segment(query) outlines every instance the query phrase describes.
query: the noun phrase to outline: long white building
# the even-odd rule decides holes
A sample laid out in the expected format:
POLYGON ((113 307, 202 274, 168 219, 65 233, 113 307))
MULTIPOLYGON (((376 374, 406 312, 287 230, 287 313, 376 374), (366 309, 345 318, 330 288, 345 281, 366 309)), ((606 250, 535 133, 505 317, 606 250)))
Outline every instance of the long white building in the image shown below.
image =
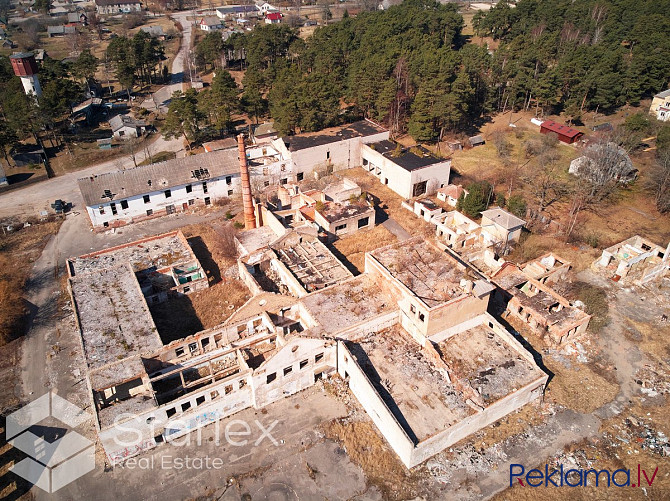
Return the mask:
POLYGON ((79 179, 78 182, 92 226, 96 229, 119 226, 168 214, 187 211, 197 206, 211 205, 217 199, 232 196, 241 192, 238 154, 236 149, 230 149, 170 160, 154 164, 79 179))

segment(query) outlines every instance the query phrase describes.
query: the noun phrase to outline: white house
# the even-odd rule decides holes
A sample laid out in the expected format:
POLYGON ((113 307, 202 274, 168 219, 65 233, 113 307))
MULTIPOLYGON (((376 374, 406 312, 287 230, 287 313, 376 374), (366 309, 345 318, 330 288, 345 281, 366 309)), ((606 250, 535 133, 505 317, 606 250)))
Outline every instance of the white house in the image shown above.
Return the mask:
POLYGON ((438 189, 447 185, 449 180, 451 161, 438 158, 423 148, 417 147, 406 149, 389 140, 385 140, 370 144, 363 144, 361 148, 362 166, 400 196, 407 199, 423 195, 434 195, 438 189))
POLYGON ((450 184, 446 186, 437 190, 437 196, 438 200, 442 201, 453 207, 456 207, 459 198, 464 192, 464 199, 470 193, 461 186, 463 185, 454 185, 450 184))
POLYGON ((278 8, 272 5, 267 2, 258 2, 255 6, 258 11, 263 15, 265 15, 269 13, 278 12, 279 10, 278 8))
POLYGON ((147 122, 135 119, 126 113, 122 115, 117 115, 110 119, 109 122, 110 126, 115 137, 123 138, 140 137, 146 130, 150 126, 147 122))
POLYGON ((655 95, 652 101, 649 112, 656 117, 659 121, 666 121, 670 120, 670 89, 669 89, 655 95))
POLYGON ((482 212, 482 219, 481 224, 482 230, 490 233, 497 237, 504 243, 518 241, 521 235, 522 229, 526 223, 525 221, 502 209, 495 207, 482 212))
POLYGON ((282 14, 278 12, 272 12, 265 15, 265 23, 268 24, 278 24, 280 23, 282 18, 282 14))
POLYGON ((230 149, 170 160, 154 164, 77 179, 93 229, 99 229, 119 226, 153 217, 187 211, 198 206, 211 205, 215 200, 235 195, 241 192, 238 154, 236 149, 230 149))
POLYGON ((224 27, 217 17, 212 16, 208 17, 202 18, 198 24, 200 29, 207 32, 220 30, 224 27))

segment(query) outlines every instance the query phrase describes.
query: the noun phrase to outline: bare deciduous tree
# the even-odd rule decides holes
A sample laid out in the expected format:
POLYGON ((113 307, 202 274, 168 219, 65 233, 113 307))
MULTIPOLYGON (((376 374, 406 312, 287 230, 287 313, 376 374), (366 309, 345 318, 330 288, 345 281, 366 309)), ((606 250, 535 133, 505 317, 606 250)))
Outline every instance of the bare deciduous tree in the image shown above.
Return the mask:
POLYGON ((650 173, 647 184, 653 196, 657 210, 662 213, 670 212, 670 150, 665 149, 658 154, 650 173))

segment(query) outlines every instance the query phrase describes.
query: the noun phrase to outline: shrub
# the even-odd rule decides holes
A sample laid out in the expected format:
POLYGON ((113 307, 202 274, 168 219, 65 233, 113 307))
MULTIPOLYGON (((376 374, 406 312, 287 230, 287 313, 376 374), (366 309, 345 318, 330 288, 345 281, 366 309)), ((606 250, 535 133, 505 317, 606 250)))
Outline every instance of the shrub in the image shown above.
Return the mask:
POLYGON ((507 202, 507 210, 516 216, 521 218, 525 218, 526 214, 527 206, 526 202, 521 195, 512 195, 507 202))
POLYGON ((488 208, 492 194, 492 186, 486 181, 480 181, 469 184, 466 189, 469 193, 467 197, 464 197, 465 193, 462 193, 457 202, 457 210, 464 212, 467 215, 474 218, 479 217, 480 213, 488 208))

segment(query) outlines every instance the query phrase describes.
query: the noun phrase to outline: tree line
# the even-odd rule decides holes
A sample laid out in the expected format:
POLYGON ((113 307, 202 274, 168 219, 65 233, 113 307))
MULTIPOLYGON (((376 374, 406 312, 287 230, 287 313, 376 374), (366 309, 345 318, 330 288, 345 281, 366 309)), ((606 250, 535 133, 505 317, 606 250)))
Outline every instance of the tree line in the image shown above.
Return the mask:
POLYGON ((513 7, 509 0, 501 0, 488 12, 478 12, 472 20, 476 35, 500 40, 500 44, 490 62, 492 96, 497 110, 534 106, 550 113, 565 112, 572 120, 578 120, 586 110, 610 111, 626 103, 637 104, 641 99, 667 87, 669 74, 668 60, 661 55, 670 53, 670 20, 665 3, 648 0, 586 0, 575 2, 568 0, 520 0, 513 7))
POLYGON ((658 2, 623 0, 520 0, 515 8, 503 0, 487 13, 479 12, 472 21, 477 35, 500 40, 500 47, 491 55, 484 43, 469 43, 462 34, 463 20, 453 4, 442 5, 432 0, 408 0, 384 11, 364 12, 355 18, 345 16, 340 22, 317 29, 306 41, 299 38, 296 30, 284 25, 261 26, 249 33, 235 34, 225 41, 208 34, 195 50, 200 66, 237 66, 246 71, 242 107, 253 116, 269 112, 281 134, 317 130, 359 115, 383 122, 394 132, 408 132, 421 141, 437 141, 449 130, 461 130, 482 114, 534 106, 545 113, 565 112, 576 121, 585 110, 607 111, 626 103, 634 103, 666 86, 668 75, 667 59, 661 55, 670 52, 669 19, 658 2))

